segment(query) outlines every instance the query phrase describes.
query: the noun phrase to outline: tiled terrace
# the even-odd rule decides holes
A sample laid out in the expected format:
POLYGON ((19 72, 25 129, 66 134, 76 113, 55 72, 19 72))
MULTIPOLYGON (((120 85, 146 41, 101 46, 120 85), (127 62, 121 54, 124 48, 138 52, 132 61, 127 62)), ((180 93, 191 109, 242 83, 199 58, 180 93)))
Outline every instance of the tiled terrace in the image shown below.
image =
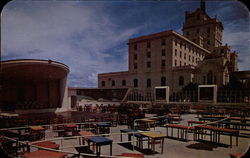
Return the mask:
MULTIPOLYGON (((146 157, 153 157, 157 158, 159 157, 166 158, 164 157, 179 158, 211 158, 209 157, 229 158, 231 153, 245 153, 249 145, 249 139, 250 131, 250 127, 248 126, 244 129, 239 131, 238 146, 236 146, 236 139, 237 138, 233 137, 232 141, 232 148, 230 145, 230 137, 227 135, 220 135, 220 143, 212 143, 210 138, 209 131, 204 135, 203 140, 193 140, 193 133, 189 132, 187 134, 187 140, 177 138, 178 133, 178 129, 173 129, 173 136, 175 137, 170 137, 171 131, 169 128, 168 137, 166 137, 166 127, 162 126, 158 126, 149 128, 151 132, 156 132, 156 133, 164 136, 163 153, 161 153, 162 144, 156 144, 155 148, 156 152, 154 153, 148 147, 148 141, 143 141, 143 149, 140 149, 136 144, 136 137, 131 137, 132 144, 128 140, 128 133, 123 133, 123 143, 121 143, 120 132, 121 129, 128 129, 128 125, 119 125, 110 127, 110 134, 104 137, 112 140, 112 156, 117 157, 123 153, 137 153, 142 154, 146 157)), ((72 137, 67 137, 63 134, 61 135, 65 137, 58 137, 59 131, 60 133, 60 128, 55 129, 55 126, 45 126, 45 141, 50 141, 57 144, 55 148, 67 153, 67 157, 77 157, 78 153, 80 150, 79 146, 83 146, 82 142, 78 140, 81 139, 79 135, 71 133, 68 136, 72 134, 78 136, 72 137)), ((180 122, 174 122, 184 126, 188 126, 188 121, 192 120, 195 121, 200 121, 196 114, 183 114, 181 118, 180 122)), ((101 147, 101 155, 105 155, 104 157, 110 157, 110 145, 106 145, 101 147)), ((90 123, 95 125, 93 126, 81 126, 77 125, 77 131, 86 131, 86 128, 94 128, 92 132, 97 133, 99 132, 95 131, 96 123, 90 123)), ((82 147, 82 154, 85 154, 87 152, 92 152, 85 148, 89 145, 85 143, 86 147, 82 147)), ((30 147, 30 152, 36 151, 38 149, 35 147, 30 147)), ((179 137, 181 134, 181 129, 179 132, 179 137)), ((153 116, 148 114, 147 117, 153 116)), ((89 149, 93 150, 93 146, 89 149)), ((20 155, 23 154, 19 150, 20 155)), ((34 145, 36 144, 30 143, 34 145)))

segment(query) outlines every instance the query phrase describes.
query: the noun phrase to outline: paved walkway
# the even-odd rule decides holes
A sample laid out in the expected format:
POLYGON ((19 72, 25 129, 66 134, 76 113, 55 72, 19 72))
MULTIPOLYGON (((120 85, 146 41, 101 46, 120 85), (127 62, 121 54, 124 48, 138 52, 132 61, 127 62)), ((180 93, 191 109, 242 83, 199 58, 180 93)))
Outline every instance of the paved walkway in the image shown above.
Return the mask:
MULTIPOLYGON (((171 138, 165 138, 164 145, 164 149, 163 154, 157 153, 154 155, 148 151, 146 142, 144 142, 144 149, 139 151, 136 147, 134 151, 132 150, 132 145, 127 144, 117 144, 114 142, 120 142, 120 134, 113 134, 109 136, 113 141, 113 155, 118 155, 122 153, 130 152, 137 153, 144 153, 146 158, 168 158, 166 157, 173 158, 230 158, 229 153, 241 153, 245 151, 250 143, 250 138, 239 137, 239 145, 235 147, 235 140, 233 137, 233 146, 231 149, 229 146, 229 136, 221 135, 221 141, 225 145, 221 145, 212 144, 207 142, 203 142, 193 141, 193 137, 191 133, 188 134, 189 141, 183 141, 171 138)), ((75 139, 66 139, 61 144, 60 140, 55 142, 59 144, 64 147, 69 146, 78 145, 79 140, 75 139)), ((187 115, 182 115, 182 119, 181 124, 186 126, 188 120, 199 120, 192 114, 185 114, 187 115)), ((166 136, 166 128, 162 127, 156 127, 155 130, 151 127, 151 131, 155 131, 160 133, 166 136)), ((121 129, 127 128, 127 126, 118 126, 116 127, 111 127, 111 133, 119 133, 121 129)), ((102 154, 109 155, 109 146, 102 146, 102 154)), ((160 144, 156 144, 156 151, 161 152, 160 144)), ((46 138, 53 137, 53 133, 46 133, 46 138)), ((63 150, 72 151, 77 151, 73 148, 68 148, 63 150)), ((127 141, 127 135, 124 135, 122 140, 127 141)), ((250 129, 246 130, 248 131, 243 131, 250 134, 250 129)), ((210 136, 206 136, 208 140, 210 136)), ((173 130, 176 131, 178 130, 173 130)))

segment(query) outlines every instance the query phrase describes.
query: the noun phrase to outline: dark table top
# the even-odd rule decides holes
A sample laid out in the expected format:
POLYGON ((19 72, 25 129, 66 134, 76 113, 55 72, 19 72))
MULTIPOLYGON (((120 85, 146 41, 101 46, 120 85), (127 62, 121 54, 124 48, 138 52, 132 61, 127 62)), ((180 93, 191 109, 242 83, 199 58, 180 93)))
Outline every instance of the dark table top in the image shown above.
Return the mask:
POLYGON ((135 132, 139 132, 137 130, 131 129, 120 129, 120 132, 126 133, 135 132))
POLYGON ((93 142, 97 145, 103 145, 112 144, 113 140, 109 139, 105 137, 99 136, 94 136, 89 138, 88 137, 88 141, 93 142))
POLYGON ((100 123, 96 123, 96 126, 99 127, 110 127, 111 125, 111 124, 106 122, 102 122, 100 123))

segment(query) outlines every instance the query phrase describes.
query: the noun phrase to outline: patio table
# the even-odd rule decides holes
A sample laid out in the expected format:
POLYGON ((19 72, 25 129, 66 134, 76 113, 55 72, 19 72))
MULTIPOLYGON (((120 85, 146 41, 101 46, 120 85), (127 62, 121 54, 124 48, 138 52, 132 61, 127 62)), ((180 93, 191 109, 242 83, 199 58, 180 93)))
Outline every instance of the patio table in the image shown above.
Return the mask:
POLYGON ((77 125, 75 124, 68 124, 66 125, 65 126, 65 134, 63 135, 68 136, 72 136, 77 135, 77 125))
POLYGON ((24 154, 24 158, 46 158, 44 157, 49 158, 64 158, 68 155, 65 153, 58 152, 43 150, 38 150, 33 152, 27 153, 24 154))
POLYGON ((79 135, 83 137, 81 138, 83 139, 79 139, 79 144, 81 144, 81 140, 82 140, 82 144, 84 145, 85 144, 85 140, 86 140, 91 137, 96 136, 95 134, 89 131, 83 131, 79 132, 79 135))
POLYGON ((59 150, 59 146, 60 148, 59 144, 57 144, 53 142, 49 141, 45 141, 45 142, 34 143, 33 145, 34 145, 47 148, 55 149, 59 150))
POLYGON ((30 129, 30 133, 32 140, 36 140, 44 138, 45 134, 45 129, 41 126, 31 126, 30 129))
POLYGON ((121 133, 120 138, 122 143, 122 133, 128 133, 128 141, 131 141, 131 137, 133 134, 133 132, 139 132, 137 130, 131 129, 121 129, 120 131, 121 133))
POLYGON ((230 147, 232 147, 232 136, 235 136, 236 138, 236 146, 238 146, 238 140, 239 134, 239 130, 228 129, 224 128, 219 128, 210 126, 200 125, 195 127, 196 131, 200 130, 201 131, 196 133, 198 133, 198 140, 199 138, 199 134, 201 134, 201 138, 203 138, 204 130, 209 130, 210 132, 210 141, 213 142, 220 143, 220 134, 225 133, 229 135, 230 137, 230 147))
POLYGON ((161 142, 161 154, 163 153, 164 143, 164 139, 166 136, 159 134, 155 132, 142 132, 141 135, 148 137, 148 146, 149 148, 150 140, 151 138, 151 149, 154 153, 155 151, 155 145, 157 142, 157 140, 160 140, 161 142))
POLYGON ((67 123, 66 128, 77 128, 77 125, 75 124, 68 124, 67 123))
POLYGON ((30 129, 34 131, 41 131, 46 130, 41 126, 31 126, 30 129))
POLYGON ((95 131, 99 134, 103 134, 110 133, 110 130, 111 124, 107 122, 102 122, 100 123, 96 123, 96 125, 97 131, 95 131))
MULTIPOLYGON (((173 137, 173 130, 174 128, 177 129, 177 138, 180 139, 180 138, 186 140, 188 139, 187 136, 188 131, 194 131, 195 129, 195 128, 191 126, 187 126, 176 124, 170 124, 166 125, 166 133, 168 137, 168 128, 172 129, 171 130, 171 137, 173 137)), ((195 135, 193 135, 193 139, 195 139, 195 135)))
POLYGON ((96 146, 96 153, 98 157, 101 153, 101 146, 108 145, 110 145, 110 155, 112 155, 112 142, 114 141, 105 137, 99 136, 94 136, 89 138, 88 137, 87 143, 88 141, 88 146, 90 149, 90 144, 91 142, 95 144, 96 146))
POLYGON ((156 120, 148 119, 142 119, 138 121, 143 125, 143 128, 147 130, 148 128, 149 130, 152 124, 155 130, 155 126, 156 120))

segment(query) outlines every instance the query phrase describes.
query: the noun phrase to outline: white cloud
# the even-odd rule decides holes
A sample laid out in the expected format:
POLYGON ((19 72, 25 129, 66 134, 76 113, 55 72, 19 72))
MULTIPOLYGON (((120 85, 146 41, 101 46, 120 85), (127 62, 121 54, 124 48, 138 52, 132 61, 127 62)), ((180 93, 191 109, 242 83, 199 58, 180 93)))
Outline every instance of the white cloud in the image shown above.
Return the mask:
POLYGON ((238 55, 239 61, 239 65, 238 65, 240 70, 249 70, 250 68, 250 32, 245 32, 239 31, 241 32, 233 32, 225 31, 224 34, 224 42, 222 43, 226 43, 231 46, 231 51, 236 51, 240 54, 238 55))
MULTIPOLYGON (((50 59, 65 63, 70 67, 70 71, 69 80, 70 86, 79 86, 84 87, 93 86, 97 86, 97 74, 100 72, 108 72, 113 71, 126 70, 127 61, 123 60, 116 61, 115 58, 108 61, 105 59, 112 57, 114 52, 106 54, 107 50, 111 49, 119 43, 124 42, 124 49, 127 49, 126 42, 130 36, 137 32, 139 28, 119 30, 119 26, 106 15, 101 6, 89 6, 77 5, 77 3, 56 3, 51 1, 49 5, 40 6, 32 5, 35 8, 19 8, 7 7, 3 10, 2 17, 2 32, 1 36, 2 40, 2 58, 7 59, 35 58, 42 59, 50 59)), ((29 2, 33 4, 37 2, 29 2)))

